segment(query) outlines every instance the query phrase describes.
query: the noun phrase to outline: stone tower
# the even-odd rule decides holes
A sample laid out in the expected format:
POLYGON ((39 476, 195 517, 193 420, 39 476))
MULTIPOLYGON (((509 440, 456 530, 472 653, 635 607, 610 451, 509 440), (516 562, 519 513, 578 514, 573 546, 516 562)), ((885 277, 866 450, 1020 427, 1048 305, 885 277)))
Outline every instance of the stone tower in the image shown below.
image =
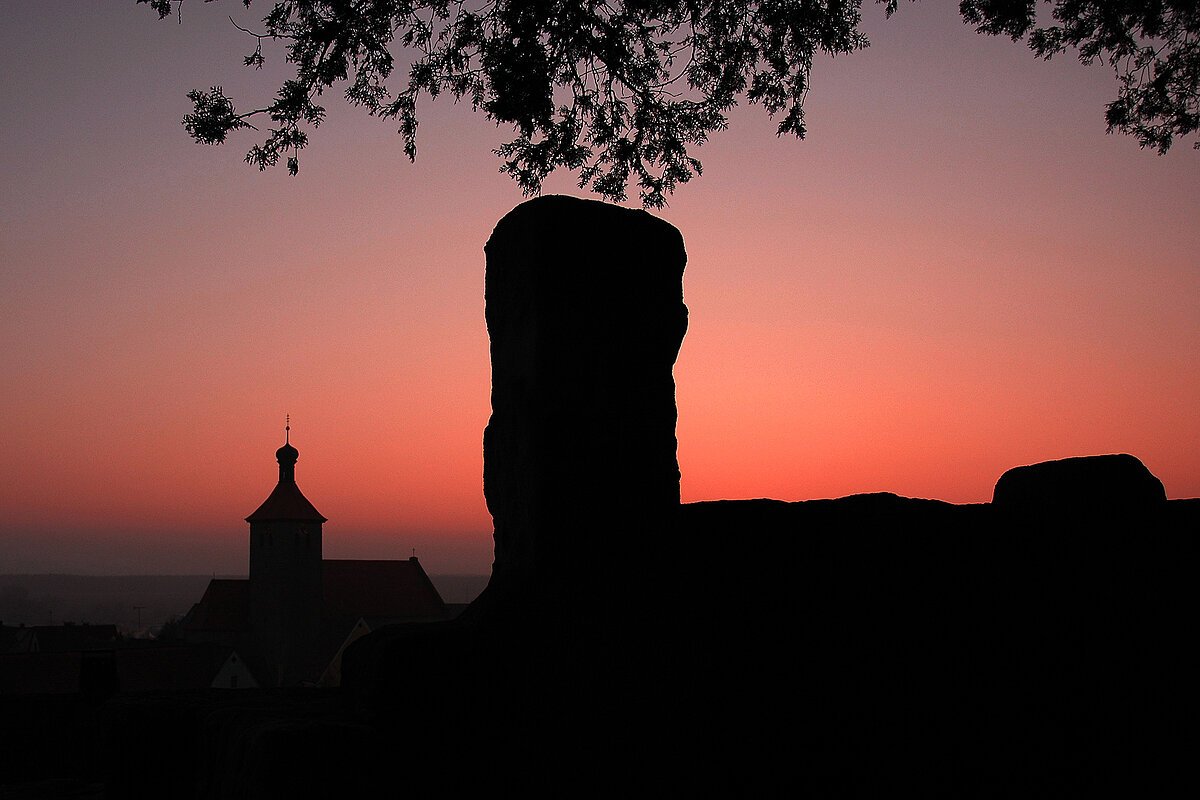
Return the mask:
POLYGON ((301 676, 313 649, 321 618, 322 588, 322 525, 326 520, 304 496, 295 482, 295 466, 299 453, 290 443, 290 437, 285 432, 285 444, 275 452, 279 467, 279 482, 266 500, 246 520, 250 525, 250 623, 263 660, 268 665, 279 686, 295 683, 301 676))

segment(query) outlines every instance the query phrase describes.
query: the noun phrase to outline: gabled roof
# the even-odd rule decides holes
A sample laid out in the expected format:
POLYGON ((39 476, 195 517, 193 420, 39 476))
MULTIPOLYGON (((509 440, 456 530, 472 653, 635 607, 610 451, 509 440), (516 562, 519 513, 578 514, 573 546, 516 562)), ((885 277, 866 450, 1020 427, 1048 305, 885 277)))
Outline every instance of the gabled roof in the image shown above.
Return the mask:
POLYGON ((249 626, 249 581, 245 579, 212 579, 199 603, 193 606, 184 626, 188 632, 233 632, 245 629, 249 626))
POLYGON ((265 521, 309 521, 322 523, 327 521, 303 495, 295 482, 281 479, 269 496, 256 511, 245 519, 251 523, 265 521))
POLYGON ((326 615, 337 616, 417 620, 445 618, 445 607, 441 597, 416 558, 401 561, 369 560, 324 560, 323 565, 323 587, 326 615))

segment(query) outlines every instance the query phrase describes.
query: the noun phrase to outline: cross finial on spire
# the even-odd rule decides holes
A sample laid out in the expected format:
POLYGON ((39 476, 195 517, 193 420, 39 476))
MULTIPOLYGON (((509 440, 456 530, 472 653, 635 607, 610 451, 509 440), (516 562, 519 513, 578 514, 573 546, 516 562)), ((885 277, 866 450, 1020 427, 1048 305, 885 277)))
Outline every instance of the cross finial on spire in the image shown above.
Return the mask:
POLYGON ((290 444, 290 414, 285 414, 285 444, 290 444))

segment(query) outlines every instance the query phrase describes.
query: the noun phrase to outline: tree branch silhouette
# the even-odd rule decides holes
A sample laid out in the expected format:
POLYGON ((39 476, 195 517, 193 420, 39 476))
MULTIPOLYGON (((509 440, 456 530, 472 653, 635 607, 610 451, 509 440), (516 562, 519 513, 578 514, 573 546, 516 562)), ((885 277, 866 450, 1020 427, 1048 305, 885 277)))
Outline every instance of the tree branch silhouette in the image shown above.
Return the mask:
MULTIPOLYGON (((777 135, 806 136, 804 107, 816 54, 839 55, 865 48, 870 43, 859 29, 862 0, 575 0, 284 0, 273 3, 261 35, 233 23, 257 43, 243 64, 262 69, 264 39, 285 42, 284 59, 295 68, 269 105, 241 114, 218 87, 188 94, 194 107, 183 123, 196 142, 219 144, 255 116, 266 115, 273 121, 266 138, 249 149, 245 160, 264 171, 284 158, 294 176, 310 129, 318 127, 326 112, 316 101, 328 88, 343 87, 346 100, 373 115, 396 123, 408 159, 417 157, 418 100, 449 95, 517 134, 493 152, 526 195, 536 194, 549 174, 564 168, 577 174, 579 186, 614 201, 625 200, 632 180, 645 207, 662 207, 675 188, 703 171, 692 151, 727 125, 727 114, 741 99, 761 106, 778 122, 777 135), (399 65, 407 66, 407 77, 389 85, 399 65)), ((1112 64, 1118 79, 1118 96, 1106 109, 1107 130, 1134 135, 1141 145, 1165 153, 1176 139, 1195 133, 1200 125, 1200 2, 1186 0, 962 0, 959 12, 978 32, 1024 40, 1043 59, 1074 49, 1082 62, 1112 64), (1038 8, 1048 9, 1056 25, 1038 26, 1038 8)), ((182 0, 136 0, 167 18, 182 0)), ((899 0, 877 0, 889 16, 897 11, 899 0)))

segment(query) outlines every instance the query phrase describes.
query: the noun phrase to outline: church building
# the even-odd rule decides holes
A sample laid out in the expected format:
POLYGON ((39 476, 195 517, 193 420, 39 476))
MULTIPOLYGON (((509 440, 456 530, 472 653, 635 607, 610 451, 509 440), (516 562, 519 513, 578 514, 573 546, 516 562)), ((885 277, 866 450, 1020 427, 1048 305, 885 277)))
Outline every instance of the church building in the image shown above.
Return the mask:
POLYGON ((294 476, 299 453, 290 443, 290 424, 285 431, 285 444, 275 452, 279 467, 279 481, 264 502, 249 517, 249 579, 212 579, 202 598, 183 620, 184 639, 194 642, 213 642, 232 646, 243 658, 261 686, 338 685, 341 653, 350 641, 382 625, 401 622, 426 622, 447 619, 447 607, 415 556, 406 560, 324 560, 322 554, 323 525, 327 520, 300 491, 294 476))

